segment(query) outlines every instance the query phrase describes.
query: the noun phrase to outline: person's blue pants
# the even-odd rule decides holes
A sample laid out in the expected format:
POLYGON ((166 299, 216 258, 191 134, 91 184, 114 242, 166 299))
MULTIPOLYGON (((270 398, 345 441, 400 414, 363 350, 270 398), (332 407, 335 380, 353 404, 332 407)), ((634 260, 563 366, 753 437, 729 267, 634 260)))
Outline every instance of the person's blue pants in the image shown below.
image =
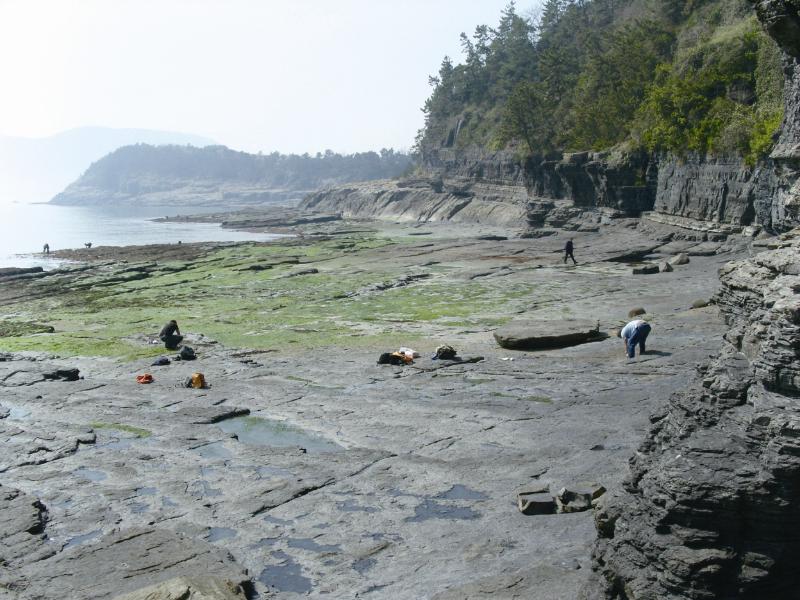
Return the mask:
POLYGON ((627 353, 629 358, 634 358, 636 345, 638 344, 640 348, 640 354, 646 353, 646 347, 645 345, 647 337, 651 330, 651 326, 645 322, 637 328, 628 340, 627 347, 627 353))

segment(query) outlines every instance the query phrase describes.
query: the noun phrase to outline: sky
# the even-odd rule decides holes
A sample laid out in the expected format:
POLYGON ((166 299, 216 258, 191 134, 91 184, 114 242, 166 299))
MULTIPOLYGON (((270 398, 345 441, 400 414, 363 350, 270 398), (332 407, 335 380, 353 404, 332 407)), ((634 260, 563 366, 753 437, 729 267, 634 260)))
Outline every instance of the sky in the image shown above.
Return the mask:
MULTIPOLYGON (((496 25, 508 0, 0 0, 0 136, 43 137, 80 126, 156 129, 203 135, 237 150, 309 153, 330 149, 339 152, 410 148, 423 120, 422 107, 431 90, 427 77, 436 73, 445 54, 461 62, 459 33, 472 33, 478 24, 496 25)), ((539 0, 519 0, 517 10, 524 15, 539 0)))

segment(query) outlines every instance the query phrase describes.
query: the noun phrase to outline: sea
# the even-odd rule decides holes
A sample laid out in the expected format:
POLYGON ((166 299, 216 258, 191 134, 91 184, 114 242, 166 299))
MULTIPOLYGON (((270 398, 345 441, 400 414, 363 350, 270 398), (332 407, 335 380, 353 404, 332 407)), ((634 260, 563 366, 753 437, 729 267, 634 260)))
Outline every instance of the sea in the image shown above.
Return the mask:
POLYGON ((81 248, 89 242, 94 246, 120 246, 165 243, 213 241, 265 241, 284 236, 273 234, 236 231, 221 228, 217 223, 173 223, 155 222, 151 220, 160 217, 225 211, 225 207, 206 207, 189 210, 185 205, 181 207, 160 206, 143 208, 127 207, 61 206, 42 203, 37 204, 9 203, 0 205, 0 267, 43 267, 46 271, 57 267, 65 261, 42 254, 44 243, 49 244, 51 251, 70 248, 81 248))

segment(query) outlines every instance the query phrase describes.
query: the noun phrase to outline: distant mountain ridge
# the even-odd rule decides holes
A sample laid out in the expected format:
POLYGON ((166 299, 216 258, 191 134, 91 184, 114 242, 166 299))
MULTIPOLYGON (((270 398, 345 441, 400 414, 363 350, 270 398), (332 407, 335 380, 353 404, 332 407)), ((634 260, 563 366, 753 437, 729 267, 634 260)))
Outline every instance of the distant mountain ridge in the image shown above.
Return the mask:
POLYGON ((52 203, 64 205, 166 205, 207 206, 252 205, 266 202, 299 199, 308 192, 325 186, 357 181, 397 177, 407 171, 413 164, 411 156, 390 149, 346 155, 336 154, 329 150, 316 155, 252 154, 233 150, 221 145, 200 148, 192 146, 137 144, 120 148, 93 163, 81 177, 52 199, 52 203))
POLYGON ((82 174, 91 163, 122 146, 139 143, 160 144, 187 144, 202 146, 216 144, 214 140, 200 136, 175 132, 141 129, 120 129, 104 127, 80 127, 42 138, 28 138, 8 136, 0 136, 0 202, 45 202, 82 174))

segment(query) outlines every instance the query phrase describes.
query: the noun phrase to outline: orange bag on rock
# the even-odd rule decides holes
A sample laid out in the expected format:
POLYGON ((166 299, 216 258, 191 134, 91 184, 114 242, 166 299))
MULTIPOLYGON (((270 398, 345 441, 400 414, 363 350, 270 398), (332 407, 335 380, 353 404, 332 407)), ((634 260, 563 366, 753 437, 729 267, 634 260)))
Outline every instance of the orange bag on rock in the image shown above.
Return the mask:
POLYGON ((137 383, 143 384, 147 384, 151 383, 155 380, 154 379, 152 375, 148 373, 144 373, 146 374, 139 375, 136 377, 137 383))
POLYGON ((191 377, 191 387, 196 388, 205 388, 206 386, 205 379, 203 374, 198 372, 194 372, 191 377))

